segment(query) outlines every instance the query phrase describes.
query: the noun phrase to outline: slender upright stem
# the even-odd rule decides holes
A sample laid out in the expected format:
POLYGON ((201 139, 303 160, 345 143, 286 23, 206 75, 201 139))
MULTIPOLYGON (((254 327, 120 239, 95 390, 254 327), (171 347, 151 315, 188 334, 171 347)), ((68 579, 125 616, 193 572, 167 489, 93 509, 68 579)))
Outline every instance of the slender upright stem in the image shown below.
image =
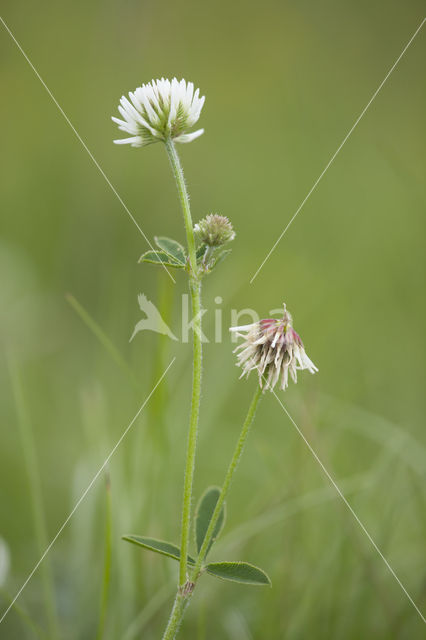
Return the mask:
POLYGON ((210 544, 222 508, 235 472, 241 457, 256 411, 258 403, 262 393, 260 385, 258 385, 253 397, 245 420, 230 463, 222 486, 221 491, 208 527, 194 567, 191 580, 195 582, 199 575, 202 564, 210 544))
POLYGON ((172 168, 176 183, 183 214, 185 226, 188 250, 192 275, 196 277, 197 273, 196 256, 196 248, 189 202, 189 196, 186 187, 182 166, 173 141, 171 138, 168 138, 165 143, 166 148, 172 168))
MULTIPOLYGON (((182 208, 185 226, 190 264, 190 288, 192 305, 193 325, 193 372, 192 395, 184 481, 184 489, 182 511, 181 540, 181 548, 179 578, 179 587, 181 591, 187 580, 187 560, 190 532, 192 494, 198 426, 201 389, 202 357, 201 326, 201 284, 196 262, 196 249, 188 194, 181 164, 173 142, 169 137, 165 144, 175 179, 182 208)), ((180 599, 178 594, 176 602, 180 599)))
POLYGON ((200 284, 195 281, 191 281, 192 311, 194 320, 193 343, 193 378, 191 408, 187 447, 187 452, 184 481, 184 490, 182 514, 181 549, 179 583, 180 587, 184 586, 187 580, 187 559, 189 543, 193 481, 195 462, 201 390, 202 360, 201 326, 197 327, 195 318, 198 318, 198 323, 200 323, 201 304, 200 295, 200 284))
POLYGON ((182 594, 178 591, 176 595, 173 607, 168 623, 167 627, 161 640, 174 640, 179 629, 181 622, 183 618, 184 608, 184 598, 182 594))

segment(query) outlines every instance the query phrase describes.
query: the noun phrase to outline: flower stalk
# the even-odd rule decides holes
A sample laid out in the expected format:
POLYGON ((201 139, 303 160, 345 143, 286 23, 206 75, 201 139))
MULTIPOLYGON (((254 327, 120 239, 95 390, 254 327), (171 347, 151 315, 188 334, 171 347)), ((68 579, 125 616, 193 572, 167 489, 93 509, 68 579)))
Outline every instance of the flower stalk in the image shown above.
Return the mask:
POLYGON ((184 482, 184 490, 182 510, 181 535, 181 547, 179 577, 179 589, 182 590, 187 580, 187 560, 190 532, 192 494, 197 438, 201 389, 202 360, 201 323, 201 281, 196 262, 196 250, 192 219, 190 210, 189 199, 182 168, 173 140, 169 136, 165 144, 175 179, 184 219, 190 265, 190 287, 193 321, 193 370, 192 393, 184 482))
POLYGON ((219 517, 230 487, 233 477, 242 455, 243 450, 253 422, 262 392, 261 386, 257 384, 246 418, 244 422, 230 463, 222 486, 220 495, 216 505, 205 536, 204 540, 197 557, 195 566, 192 573, 192 581, 195 582, 199 578, 201 566, 209 547, 219 517))
POLYGON ((174 176, 182 209, 184 219, 188 251, 191 270, 191 278, 196 281, 199 280, 197 272, 196 255, 196 249, 193 225, 190 209, 189 196, 186 187, 182 166, 173 141, 171 137, 168 137, 165 142, 166 148, 174 176))

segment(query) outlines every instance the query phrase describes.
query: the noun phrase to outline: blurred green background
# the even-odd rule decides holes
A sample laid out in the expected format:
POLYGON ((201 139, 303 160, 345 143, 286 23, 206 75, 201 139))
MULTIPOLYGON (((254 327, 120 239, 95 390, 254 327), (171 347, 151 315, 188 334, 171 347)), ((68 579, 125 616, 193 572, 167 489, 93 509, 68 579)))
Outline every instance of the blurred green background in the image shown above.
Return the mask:
MULTIPOLYGON (((423 18, 423 2, 313 2, 154 1, 41 2, 4 2, 2 16, 148 237, 165 234, 183 241, 182 220, 165 151, 160 144, 138 150, 111 144, 120 134, 111 120, 121 95, 154 77, 183 77, 199 86, 207 98, 200 122, 207 133, 191 145, 179 147, 190 191, 194 221, 212 211, 231 217, 238 235, 231 256, 204 282, 207 336, 195 498, 210 484, 220 484, 256 381, 240 382, 227 332, 231 308, 253 307, 262 316, 286 301, 309 354, 321 371, 314 377, 306 373, 281 398, 420 609, 426 610, 425 534, 424 321, 424 138, 426 33, 422 30, 253 284, 248 282, 423 18), (213 343, 214 309, 223 312, 224 341, 213 343)), ((140 316, 136 295, 143 291, 180 333, 180 301, 187 284, 179 272, 175 286, 153 266, 136 264, 145 242, 2 25, 0 41, 2 96, 0 288, 2 353, 0 376, 2 433, 0 455, 0 567, 2 611, 8 605, 173 356, 176 362, 109 462, 110 495, 102 473, 0 627, 0 638, 158 639, 167 620, 177 576, 177 565, 119 540, 123 533, 139 533, 178 541, 183 468, 191 377, 190 346, 147 332, 128 340, 140 316), (109 494, 111 498, 111 587, 103 633, 99 631, 109 494), (104 332, 106 347, 69 303, 70 293, 104 332)), ((424 638, 424 623, 326 477, 273 396, 265 396, 228 502, 228 522, 211 558, 249 560, 271 575, 273 590, 238 586, 205 577, 197 590, 179 637, 200 640, 424 638)))

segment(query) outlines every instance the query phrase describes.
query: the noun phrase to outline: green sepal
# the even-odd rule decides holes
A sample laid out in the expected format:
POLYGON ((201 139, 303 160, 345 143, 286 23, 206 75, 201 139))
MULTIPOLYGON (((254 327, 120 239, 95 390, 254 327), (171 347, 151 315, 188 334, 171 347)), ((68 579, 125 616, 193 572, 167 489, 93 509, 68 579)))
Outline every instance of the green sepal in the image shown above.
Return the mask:
POLYGON ((145 262, 155 264, 159 264, 176 268, 184 268, 185 264, 177 261, 172 257, 168 254, 163 251, 151 251, 146 252, 140 257, 138 262, 145 262))
POLYGON ((222 562, 210 563, 205 566, 206 570, 209 574, 222 579, 239 583, 257 586, 271 586, 271 582, 267 574, 261 569, 249 563, 237 561, 235 562, 222 562))
MULTIPOLYGON (((180 560, 180 548, 172 543, 153 538, 129 534, 122 536, 122 539, 129 542, 149 550, 174 559, 178 561, 180 560)), ((194 565, 195 561, 193 557, 188 554, 187 559, 190 564, 194 565)))
POLYGON ((167 237, 161 236, 154 238, 156 245, 161 249, 174 260, 179 263, 185 266, 186 259, 186 255, 184 247, 176 241, 167 237))
MULTIPOLYGON (((200 551, 215 508, 221 492, 221 488, 212 486, 206 489, 199 501, 197 506, 195 518, 195 539, 197 550, 199 553, 200 551)), ((206 557, 212 545, 219 535, 224 525, 226 516, 225 505, 223 505, 221 509, 220 514, 214 529, 213 534, 205 555, 206 557)))

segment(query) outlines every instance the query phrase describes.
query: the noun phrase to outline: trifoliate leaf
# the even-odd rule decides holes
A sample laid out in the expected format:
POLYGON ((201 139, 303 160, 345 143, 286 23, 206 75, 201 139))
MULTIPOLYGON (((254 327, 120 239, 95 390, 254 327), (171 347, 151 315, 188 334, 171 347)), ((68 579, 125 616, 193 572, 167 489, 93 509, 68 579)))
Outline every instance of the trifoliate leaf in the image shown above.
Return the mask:
POLYGON ((174 240, 166 237, 160 236, 162 237, 155 237, 154 239, 158 247, 161 249, 176 261, 180 263, 185 264, 186 260, 186 256, 184 248, 181 244, 174 240))
POLYGON ((222 562, 210 563, 205 567, 208 573, 222 579, 246 584, 260 586, 266 585, 271 586, 271 581, 265 572, 259 568, 245 562, 238 562, 222 562))
POLYGON ((175 259, 166 253, 162 251, 148 251, 140 257, 138 262, 146 262, 154 264, 159 264, 168 266, 176 268, 184 268, 184 264, 175 260, 175 259))
MULTIPOLYGON (((199 552, 202 545, 221 491, 219 487, 209 487, 200 498, 196 511, 195 522, 195 534, 197 550, 199 552)), ((213 532, 213 535, 205 555, 208 553, 213 543, 220 533, 224 525, 225 519, 225 506, 223 506, 213 532)))
MULTIPOLYGON (((147 549, 179 561, 180 559, 180 548, 172 543, 153 538, 129 534, 122 537, 122 539, 147 549)), ((188 553, 187 559, 190 564, 195 564, 195 560, 188 553)))

